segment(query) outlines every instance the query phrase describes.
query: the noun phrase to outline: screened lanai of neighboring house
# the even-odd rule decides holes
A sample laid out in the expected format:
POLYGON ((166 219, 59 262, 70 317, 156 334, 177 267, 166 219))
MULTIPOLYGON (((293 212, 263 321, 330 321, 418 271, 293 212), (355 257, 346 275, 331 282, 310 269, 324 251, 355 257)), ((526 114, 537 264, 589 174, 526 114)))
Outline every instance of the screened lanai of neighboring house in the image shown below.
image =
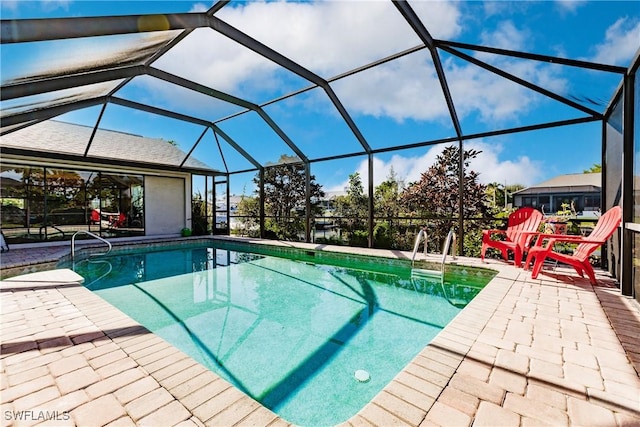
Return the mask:
MULTIPOLYGON (((638 88, 635 77, 639 61, 640 12, 635 2, 437 2, 415 1, 248 2, 222 1, 211 3, 165 2, 81 2, 56 5, 33 2, 2 2, 0 108, 3 210, 16 209, 26 223, 37 223, 39 236, 53 234, 47 218, 74 207, 60 200, 72 188, 82 196, 85 222, 92 211, 128 212, 127 226, 117 226, 117 214, 98 219, 99 231, 111 235, 149 234, 151 229, 185 224, 195 229, 197 214, 217 224, 207 232, 230 232, 230 199, 255 197, 259 204, 253 213, 258 233, 265 238, 265 179, 273 168, 289 165, 304 176, 303 192, 295 205, 304 225, 300 240, 314 240, 328 213, 313 210, 319 196, 311 191, 317 183, 326 194, 344 191, 356 175, 367 200, 363 245, 377 247, 374 230, 389 218, 376 208, 376 189, 391 176, 403 187, 419 181, 447 147, 477 152, 473 158, 457 157, 459 182, 476 172, 480 183, 508 193, 567 173, 580 173, 598 164, 602 171, 602 211, 615 205, 623 206, 623 226, 611 243, 609 269, 620 279, 623 292, 631 295, 638 280, 632 261, 640 230, 634 176, 638 174, 638 88), (133 224, 134 214, 162 210, 162 190, 173 191, 167 177, 184 179, 188 207, 175 210, 176 222, 159 216, 133 224), (21 196, 9 183, 24 179, 21 196), (50 188, 64 189, 53 196, 50 188)), ((462 254, 474 235, 492 216, 465 213, 466 186, 459 186, 450 211, 401 219, 408 234, 429 222, 445 219, 459 231, 462 254)))

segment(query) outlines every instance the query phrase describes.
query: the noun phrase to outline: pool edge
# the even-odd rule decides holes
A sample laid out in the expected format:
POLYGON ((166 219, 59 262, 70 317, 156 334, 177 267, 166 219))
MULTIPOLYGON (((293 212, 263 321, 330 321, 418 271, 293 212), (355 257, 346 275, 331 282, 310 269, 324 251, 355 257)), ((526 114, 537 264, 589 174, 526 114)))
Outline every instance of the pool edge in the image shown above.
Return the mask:
MULTIPOLYGON (((181 403, 192 414, 202 422, 220 421, 225 414, 237 413, 237 408, 251 408, 250 415, 257 411, 263 417, 274 418, 267 422, 288 422, 263 406, 258 402, 236 389, 232 385, 156 335, 147 330, 121 311, 85 287, 61 287, 57 290, 87 317, 109 339, 136 362, 137 366, 144 370, 181 403), (210 380, 206 387, 214 383, 223 391, 192 408, 189 402, 184 402, 176 396, 181 394, 163 385, 164 378, 157 378, 155 374, 159 360, 149 360, 148 354, 138 358, 130 349, 138 350, 141 341, 145 341, 142 337, 148 337, 149 342, 162 342, 163 351, 169 352, 182 363, 201 366, 210 380), (217 402, 216 397, 224 392, 225 400, 217 402), (122 332, 122 330, 137 331, 134 335, 122 332), (231 405, 228 396, 234 396, 231 405)), ((398 387, 396 382, 398 378, 424 368, 425 361, 436 360, 438 366, 449 366, 444 370, 455 372, 454 364, 459 365, 471 346, 460 347, 461 342, 453 342, 451 338, 459 339, 452 326, 468 316, 464 315, 468 308, 475 306, 474 302, 483 296, 485 290, 500 276, 495 276, 485 287, 436 337, 432 342, 428 345, 386 386, 363 408, 355 415, 342 424, 358 423, 375 415, 375 419, 381 419, 398 417, 406 422, 410 422, 404 413, 398 413, 398 406, 389 402, 389 391, 398 387), (448 364, 441 363, 446 356, 448 364), (387 414, 379 414, 380 408, 387 414)), ((385 258, 409 258, 407 252, 372 249, 342 247, 273 241, 259 241, 262 245, 294 247, 301 249, 321 251, 326 250, 337 253, 369 255, 385 258)), ((438 396, 428 398, 418 403, 417 409, 425 414, 431 407, 438 396)), ((253 239, 221 238, 214 237, 213 240, 228 240, 254 244, 253 239)), ((427 381, 424 385, 431 395, 436 394, 434 384, 427 381)), ((487 264, 479 265, 473 262, 467 262, 483 268, 488 268, 487 264)), ((188 239, 186 243, 191 243, 195 240, 210 240, 206 239, 188 239)), ((459 258, 455 262, 465 265, 464 260, 459 258)), ((179 385, 185 388, 191 379, 179 385)), ((20 282, 14 277, 10 283, 20 282)), ((197 381, 203 381, 201 373, 197 381)), ((415 387, 421 387, 420 380, 415 387)), ((2 288, 6 290, 5 282, 2 288)))

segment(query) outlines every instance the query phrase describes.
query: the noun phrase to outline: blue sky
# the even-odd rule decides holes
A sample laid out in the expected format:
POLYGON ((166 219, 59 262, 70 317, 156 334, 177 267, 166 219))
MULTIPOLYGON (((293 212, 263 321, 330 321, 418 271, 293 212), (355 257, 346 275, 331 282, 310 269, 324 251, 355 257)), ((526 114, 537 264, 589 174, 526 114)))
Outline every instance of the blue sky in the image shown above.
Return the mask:
MULTIPOLYGON (((434 38, 627 67, 640 46, 640 4, 636 1, 475 1, 457 2, 413 1, 411 5, 434 38)), ((323 2, 232 2, 216 16, 326 79, 421 43, 390 1, 329 1, 323 2)), ((428 50, 424 50, 330 84, 373 149, 417 143, 455 135, 428 50)), ((483 182, 531 185, 563 173, 579 173, 600 161, 600 123, 472 140, 467 144, 483 152, 472 164, 483 182)), ((157 68, 257 104, 258 105, 311 84, 209 29, 198 29, 152 65, 157 68)), ((448 53, 439 51, 463 132, 468 134, 582 117, 585 113, 499 77, 448 53)), ((314 89, 280 103, 264 106, 264 110, 309 158, 319 158, 362 150, 355 136, 344 124, 322 90, 314 89)), ((621 79, 619 75, 463 50, 467 54, 592 109, 603 112, 621 79)), ((2 82, 18 74, 92 62, 106 55, 117 55, 123 48, 156 42, 157 33, 35 43, 21 46, 2 45, 2 82)), ((213 3, 169 1, 0 1, 2 19, 206 11, 213 3)), ((149 76, 133 78, 116 96, 215 121, 243 109, 174 87, 149 76)), ((111 105, 102 118, 101 127, 176 141, 186 152, 199 137, 203 128, 111 105)), ((281 155, 294 152, 254 113, 217 123, 220 127, 260 162, 276 162, 281 155)), ((416 181, 444 146, 434 146, 375 155, 374 184, 386 179, 391 169, 406 182, 416 181)), ((327 191, 344 188, 349 174, 359 170, 366 181, 366 157, 311 164, 312 172, 327 191)), ((193 155, 216 168, 225 168, 212 132, 207 132, 193 155)), ((59 119, 93 126, 98 117, 99 107, 66 114, 59 119)), ((252 166, 220 140, 225 164, 231 170, 243 170, 252 166)), ((232 193, 251 192, 253 172, 231 178, 232 193)), ((3 102, 2 109, 17 107, 9 102, 3 102)))

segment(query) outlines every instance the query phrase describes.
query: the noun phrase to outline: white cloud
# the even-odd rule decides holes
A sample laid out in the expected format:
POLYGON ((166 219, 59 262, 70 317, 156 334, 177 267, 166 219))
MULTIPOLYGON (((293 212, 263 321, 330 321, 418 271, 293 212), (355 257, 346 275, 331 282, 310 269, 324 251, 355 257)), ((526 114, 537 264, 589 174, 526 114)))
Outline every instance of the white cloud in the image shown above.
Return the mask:
POLYGON ((486 184, 494 182, 503 183, 506 181, 508 185, 519 184, 526 186, 532 185, 539 181, 543 174, 542 168, 545 166, 526 156, 521 156, 515 159, 509 160, 500 159, 504 149, 501 145, 491 144, 480 141, 473 141, 464 145, 466 149, 473 149, 483 151, 476 158, 471 160, 470 165, 471 169, 480 173, 479 178, 480 182, 486 184))
MULTIPOLYGON (((399 123, 409 119, 421 121, 449 120, 450 115, 428 51, 426 49, 408 57, 365 71, 357 76, 334 83, 338 95, 351 112, 378 117, 390 117, 399 123)), ((544 97, 518 84, 471 64, 443 56, 445 74, 460 120, 476 112, 480 120, 494 125, 518 118, 538 105, 544 97)), ((537 62, 520 60, 502 56, 477 53, 477 58, 526 80, 534 82, 547 89, 563 93, 569 83, 558 74, 562 70, 537 62)), ((528 29, 519 29, 512 21, 503 21, 498 24, 494 31, 485 30, 481 35, 482 43, 489 46, 513 50, 526 50, 532 37, 528 29)))
POLYGON ((625 17, 619 19, 611 26, 607 29, 604 41, 596 46, 596 52, 591 60, 595 62, 608 64, 627 65, 638 49, 640 38, 640 21, 625 17))
MULTIPOLYGON (((391 2, 381 1, 362 2, 350 1, 330 1, 317 3, 279 2, 249 2, 236 7, 226 6, 216 16, 321 76, 327 78, 420 44, 420 40, 391 2)), ((430 61, 429 51, 424 51, 381 66, 335 83, 336 91, 351 113, 389 117, 400 122, 406 119, 430 120, 448 117, 448 111, 430 61)), ((257 90, 280 86, 285 72, 274 64, 212 30, 199 28, 153 65, 157 67, 233 95, 253 100, 257 90), (248 87, 255 91, 249 95, 248 87)), ((440 38, 449 38, 461 33, 460 13, 455 4, 446 2, 415 2, 411 5, 423 18, 433 36, 440 38)), ((208 9, 199 2, 192 10, 199 11, 208 9)))
POLYGON ((227 38, 208 28, 201 28, 194 31, 169 52, 153 64, 155 66, 168 72, 176 74, 218 90, 239 96, 239 88, 243 82, 259 77, 263 83, 269 84, 269 80, 273 78, 273 73, 278 69, 277 65, 246 49, 227 38))
POLYGON ((208 11, 210 7, 203 3, 195 3, 191 8, 190 13, 203 13, 208 11))
POLYGON ((494 74, 471 66, 457 67, 451 63, 448 73, 451 90, 459 117, 463 117, 478 111, 481 121, 488 122, 503 122, 507 119, 516 117, 519 112, 527 107, 532 101, 532 93, 523 87, 513 83, 494 74))
POLYGON ((424 120, 432 120, 449 116, 442 92, 440 84, 431 63, 425 63, 425 56, 429 52, 424 51, 366 71, 354 78, 345 79, 333 83, 336 92, 350 111, 375 117, 389 117, 398 122, 402 122, 407 119, 424 120))
POLYGON ((316 3, 258 2, 245 3, 238 7, 225 7, 217 16, 282 54, 291 58, 299 64, 325 77, 329 77, 379 58, 379 52, 385 52, 382 56, 409 47, 418 43, 417 39, 406 26, 399 26, 398 21, 402 19, 391 3, 383 2, 335 2, 316 3))
POLYGON ((462 16, 458 5, 453 2, 435 1, 410 1, 412 7, 432 36, 437 39, 449 39, 454 38, 459 35, 463 30, 463 25, 461 22, 462 16))
MULTIPOLYGON (((312 71, 327 78, 419 44, 419 39, 390 1, 267 2, 257 1, 223 8, 216 16, 312 71)), ((400 123, 410 120, 423 121, 450 121, 450 116, 428 50, 423 50, 331 84, 351 115, 390 118, 400 123)), ((214 88, 255 102, 260 90, 267 89, 274 93, 282 93, 288 73, 276 65, 210 29, 201 29, 194 32, 154 65, 214 88)), ((544 101, 543 96, 471 64, 443 55, 445 71, 460 121, 472 115, 495 126, 523 116, 544 101)), ((415 1, 410 3, 434 38, 449 39, 460 36, 465 28, 460 8, 467 6, 463 3, 449 2, 415 1)), ((493 55, 490 64, 558 93, 567 93, 568 81, 560 75, 561 69, 543 63, 493 55)), ((532 50, 531 42, 534 38, 529 30, 509 20, 500 21, 493 30, 485 29, 481 35, 481 44, 513 50, 532 50)), ((198 3, 193 10, 207 9, 204 4, 198 3)), ((529 6, 517 4, 511 7, 520 10, 529 6)), ((503 14, 516 13, 510 9, 501 8, 503 14)), ((487 54, 478 53, 477 58, 487 60, 487 54)), ((482 16, 472 16, 473 20, 481 20, 482 16)))
POLYGON ((583 0, 556 0, 556 3, 559 8, 564 11, 571 13, 575 13, 577 9, 581 6, 587 2, 583 0))
MULTIPOLYGON (((543 175, 542 171, 543 165, 526 156, 510 160, 500 158, 504 148, 500 145, 490 144, 480 141, 465 142, 465 150, 472 149, 482 151, 477 157, 470 162, 470 168, 479 173, 478 179, 480 183, 486 184, 494 182, 505 183, 509 185, 520 184, 526 186, 532 185, 539 181, 543 175)), ((423 173, 435 162, 436 158, 444 149, 448 145, 443 144, 427 148, 423 155, 408 157, 394 154, 387 162, 374 156, 374 188, 387 179, 392 168, 399 179, 405 182, 405 184, 418 181, 423 173)), ((364 160, 359 163, 354 171, 359 173, 366 193, 368 184, 368 161, 364 160)), ((343 182, 327 190, 329 191, 343 191, 348 185, 348 179, 343 182)))
POLYGON ((497 48, 500 48, 514 50, 520 50, 526 47, 526 42, 530 37, 529 31, 523 30, 519 30, 512 21, 507 20, 499 23, 494 31, 482 31, 480 36, 482 44, 497 48))
MULTIPOLYGON (((483 122, 500 123, 510 120, 515 120, 538 105, 544 97, 521 85, 501 77, 494 73, 469 64, 460 65, 452 60, 447 62, 447 75, 456 106, 461 117, 477 112, 483 122)), ((524 80, 529 81, 549 90, 562 93, 566 91, 569 82, 559 74, 561 70, 536 61, 526 61, 488 53, 478 52, 476 58, 524 80)), ((533 37, 528 29, 520 29, 510 20, 499 22, 493 31, 486 30, 481 33, 481 40, 483 45, 510 50, 531 50, 530 41, 533 37)))
MULTIPOLYGON (((330 77, 416 45, 420 44, 420 40, 390 1, 326 1, 317 3, 255 2, 247 3, 241 7, 225 7, 217 16, 309 69, 326 77, 330 77)), ((442 2, 417 2, 412 4, 417 13, 425 16, 434 37, 452 37, 460 32, 459 12, 453 4, 442 2)))

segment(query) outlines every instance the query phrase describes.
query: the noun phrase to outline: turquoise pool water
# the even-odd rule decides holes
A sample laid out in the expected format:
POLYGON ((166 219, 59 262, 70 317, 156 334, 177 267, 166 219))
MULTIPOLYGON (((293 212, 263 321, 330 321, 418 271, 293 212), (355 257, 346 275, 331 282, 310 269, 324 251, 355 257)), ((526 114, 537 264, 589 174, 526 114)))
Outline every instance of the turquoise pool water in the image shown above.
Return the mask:
POLYGON ((396 267, 370 271, 213 247, 192 248, 141 253, 135 252, 75 263, 75 270, 83 276, 87 287, 118 308, 290 422, 302 426, 335 425, 353 416, 381 390, 460 310, 489 279, 468 280, 466 284, 441 283, 399 274, 396 267), (355 378, 355 371, 365 370, 370 379, 365 383, 355 378))

